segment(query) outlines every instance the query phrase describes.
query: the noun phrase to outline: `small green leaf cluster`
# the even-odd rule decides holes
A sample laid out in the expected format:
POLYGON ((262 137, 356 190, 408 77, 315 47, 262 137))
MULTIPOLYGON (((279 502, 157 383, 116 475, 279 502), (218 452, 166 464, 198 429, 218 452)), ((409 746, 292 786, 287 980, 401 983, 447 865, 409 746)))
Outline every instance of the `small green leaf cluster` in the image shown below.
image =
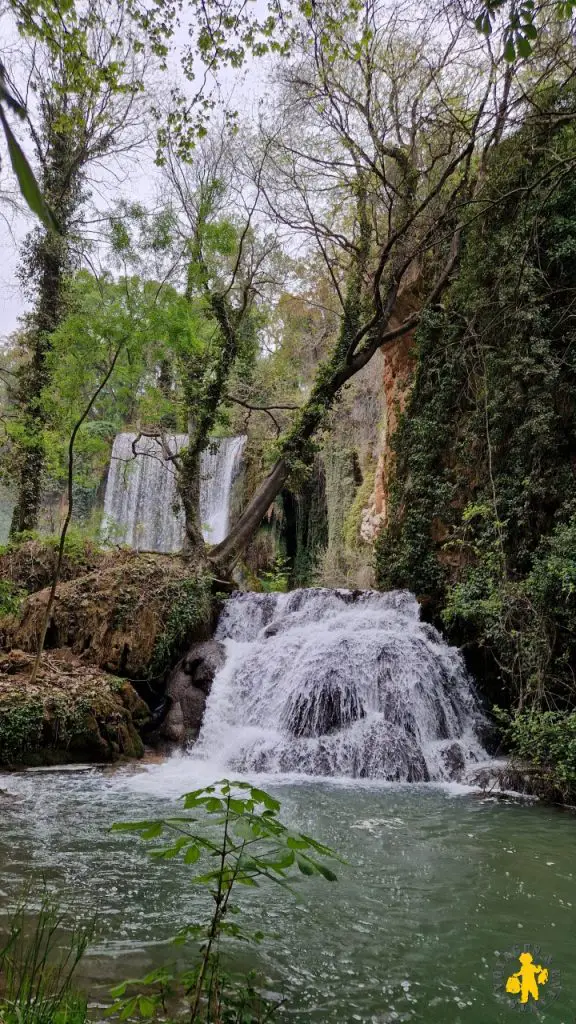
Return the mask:
POLYGON ((0 705, 0 765, 12 765, 24 763, 29 755, 33 754, 42 746, 45 711, 41 698, 23 698, 9 701, 4 700, 0 705))
MULTIPOLYGON (((504 47, 503 56, 507 62, 512 63, 518 58, 529 58, 539 34, 537 19, 538 14, 549 5, 540 5, 534 0, 484 0, 481 10, 475 19, 475 26, 478 31, 487 36, 491 35, 494 29, 496 16, 507 8, 503 36, 504 47)), ((560 20, 568 20, 572 18, 575 5, 574 0, 558 0, 553 4, 556 16, 560 20)))
POLYGON ((168 616, 157 638, 149 668, 150 677, 155 678, 159 676, 175 663, 182 653, 185 646, 190 643, 199 627, 203 627, 211 620, 212 599, 211 595, 212 579, 206 575, 197 575, 185 580, 168 583, 162 595, 163 606, 169 609, 168 616))
POLYGON ((291 559, 281 554, 277 554, 269 570, 261 572, 258 578, 262 591, 267 592, 288 592, 291 573, 291 559))
POLYGON ((10 580, 0 579, 0 619, 7 616, 14 616, 19 613, 22 603, 26 595, 25 591, 11 582, 10 580))
POLYGON ((165 967, 141 979, 132 979, 113 989, 115 1001, 110 1012, 124 1020, 136 1016, 149 1018, 166 1009, 170 999, 183 992, 189 1004, 188 1019, 193 1022, 227 1021, 248 1024, 270 1019, 275 1009, 274 1002, 262 995, 255 977, 239 979, 230 973, 222 957, 222 943, 230 940, 258 943, 265 939, 262 932, 246 932, 238 918, 241 909, 230 901, 236 886, 255 888, 267 880, 288 886, 295 871, 306 877, 318 876, 333 882, 337 877, 327 861, 337 859, 331 849, 309 836, 290 829, 279 820, 280 803, 271 795, 247 782, 223 780, 183 796, 184 809, 193 815, 114 824, 113 832, 136 834, 146 841, 165 840, 150 850, 151 857, 162 863, 178 860, 191 867, 207 859, 207 870, 192 876, 191 884, 206 888, 212 909, 204 923, 188 922, 173 940, 178 947, 193 943, 193 964, 184 971, 165 967))

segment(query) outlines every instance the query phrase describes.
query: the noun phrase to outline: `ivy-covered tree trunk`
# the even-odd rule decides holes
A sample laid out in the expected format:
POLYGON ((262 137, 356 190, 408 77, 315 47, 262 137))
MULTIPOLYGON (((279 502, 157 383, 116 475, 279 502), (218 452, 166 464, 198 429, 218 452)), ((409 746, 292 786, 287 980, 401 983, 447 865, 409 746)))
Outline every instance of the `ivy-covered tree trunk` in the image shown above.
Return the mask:
POLYGON ((35 97, 32 104, 21 103, 39 171, 38 178, 43 196, 54 215, 58 231, 37 230, 29 235, 23 247, 20 276, 33 307, 23 337, 28 356, 21 369, 17 397, 20 414, 16 442, 19 456, 17 500, 11 528, 12 534, 37 527, 45 466, 45 439, 48 413, 42 400, 51 375, 52 336, 66 315, 66 296, 72 264, 73 246, 85 198, 83 188, 90 164, 126 147, 127 133, 139 129, 142 120, 141 91, 141 69, 146 60, 141 40, 139 50, 126 23, 124 0, 113 7, 98 0, 87 0, 81 6, 70 5, 65 22, 60 11, 50 15, 39 32, 34 26, 34 16, 25 14, 19 27, 23 38, 23 57, 27 95, 35 97))
POLYGON ((210 435, 215 425, 219 409, 225 397, 226 387, 233 367, 240 350, 247 311, 246 304, 240 312, 233 309, 223 295, 215 293, 208 296, 209 305, 218 329, 219 336, 215 351, 199 376, 195 363, 191 361, 183 370, 183 390, 187 408, 189 444, 177 464, 177 487, 184 511, 185 519, 186 549, 202 557, 205 550, 200 509, 201 475, 201 457, 210 440, 210 435))
MULTIPOLYGON (((45 463, 45 430, 47 422, 42 395, 50 376, 48 363, 51 346, 51 336, 63 318, 66 307, 66 289, 70 263, 69 248, 71 218, 79 203, 81 175, 72 165, 70 132, 54 127, 55 118, 45 118, 45 128, 48 141, 45 162, 41 179, 44 194, 56 216, 61 233, 38 229, 30 236, 26 244, 20 274, 28 289, 35 292, 35 309, 31 315, 26 335, 30 357, 21 368, 17 391, 17 401, 20 408, 22 431, 22 449, 19 471, 17 500, 11 524, 11 535, 35 529, 38 524, 45 463)), ((61 106, 67 106, 65 97, 61 106)), ((64 120, 65 109, 60 112, 64 120)))

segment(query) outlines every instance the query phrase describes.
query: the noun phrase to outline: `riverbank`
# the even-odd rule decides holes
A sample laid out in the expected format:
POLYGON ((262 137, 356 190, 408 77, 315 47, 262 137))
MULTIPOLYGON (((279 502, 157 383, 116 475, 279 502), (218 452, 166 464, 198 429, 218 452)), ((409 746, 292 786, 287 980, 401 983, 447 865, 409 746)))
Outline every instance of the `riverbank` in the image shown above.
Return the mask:
POLYGON ((73 761, 109 761, 140 756, 157 707, 161 707, 167 675, 193 639, 210 635, 213 620, 211 582, 187 559, 177 556, 147 554, 121 549, 117 552, 99 551, 87 543, 79 549, 74 545, 66 557, 64 580, 59 584, 46 635, 46 643, 36 683, 29 682, 49 592, 47 584, 53 564, 54 546, 33 541, 7 547, 0 559, 4 580, 4 604, 0 616, 0 766, 37 765, 73 761))

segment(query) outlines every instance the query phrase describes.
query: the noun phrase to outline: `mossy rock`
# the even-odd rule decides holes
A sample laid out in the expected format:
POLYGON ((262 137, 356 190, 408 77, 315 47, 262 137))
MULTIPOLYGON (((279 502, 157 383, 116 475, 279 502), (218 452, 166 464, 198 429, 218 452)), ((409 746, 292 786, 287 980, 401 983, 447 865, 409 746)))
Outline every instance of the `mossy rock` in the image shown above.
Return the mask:
POLYGON ((0 766, 41 765, 83 761, 109 762, 142 756, 144 748, 139 732, 149 720, 149 709, 128 681, 119 680, 85 664, 68 650, 52 651, 44 654, 34 685, 29 682, 34 656, 18 650, 0 656, 0 766))
MULTIPOLYGON (((88 664, 97 666, 107 672, 135 679, 158 677, 173 663, 192 640, 209 635, 212 619, 211 580, 196 570, 187 560, 176 556, 133 553, 130 558, 59 585, 46 635, 47 650, 66 647, 88 664)), ((10 629, 4 644, 32 653, 36 650, 49 592, 45 590, 27 597, 19 621, 10 629)))

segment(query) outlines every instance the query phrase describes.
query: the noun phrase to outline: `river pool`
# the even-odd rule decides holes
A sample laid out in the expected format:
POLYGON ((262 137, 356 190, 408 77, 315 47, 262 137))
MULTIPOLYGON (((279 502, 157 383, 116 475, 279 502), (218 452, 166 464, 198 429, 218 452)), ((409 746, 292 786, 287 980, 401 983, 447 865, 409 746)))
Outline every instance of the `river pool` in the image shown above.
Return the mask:
MULTIPOLYGON (((530 1019, 565 1024, 576 1022, 576 817, 568 812, 489 798, 455 787, 258 778, 258 782, 281 800, 283 821, 328 843, 346 859, 336 884, 302 878, 295 899, 273 886, 243 894, 248 915, 271 936, 255 953, 256 964, 287 997, 281 1019, 294 1022, 423 1022, 433 1024, 498 1024, 519 1019, 511 998, 496 994, 495 972, 503 956, 520 944, 536 944, 552 962, 558 997, 530 1019)), ((82 919, 97 915, 99 934, 82 969, 84 984, 99 1003, 113 982, 172 959, 169 937, 193 915, 199 898, 187 885, 188 869, 174 862, 152 863, 141 840, 107 832, 113 821, 171 813, 178 795, 207 782, 192 759, 180 757, 138 769, 0 775, 0 784, 17 798, 0 801, 0 927, 29 879, 44 879, 82 919)))

